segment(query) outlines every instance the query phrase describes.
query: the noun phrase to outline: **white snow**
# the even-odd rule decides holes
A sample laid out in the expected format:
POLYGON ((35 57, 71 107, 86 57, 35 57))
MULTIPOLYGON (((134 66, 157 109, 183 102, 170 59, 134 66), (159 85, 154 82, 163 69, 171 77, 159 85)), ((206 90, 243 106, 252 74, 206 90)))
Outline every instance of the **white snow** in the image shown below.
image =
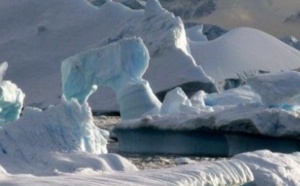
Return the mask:
POLYGON ((66 184, 75 186, 84 185, 97 186, 101 185, 106 186, 132 185, 147 186, 151 186, 155 185, 159 186, 168 185, 188 186, 193 185, 204 185, 213 186, 218 185, 222 186, 229 185, 241 185, 253 180, 253 176, 248 167, 240 161, 236 160, 229 160, 231 161, 206 162, 173 168, 168 169, 141 171, 137 172, 115 173, 106 173, 96 172, 88 169, 84 169, 73 174, 63 174, 53 177, 38 177, 27 175, 5 175, 3 179, 0 180, 0 184, 11 184, 17 186, 21 185, 24 186, 48 185, 55 186, 61 186, 66 184))
POLYGON ((190 46, 191 52, 198 65, 201 65, 203 69, 210 77, 214 78, 217 82, 222 81, 227 78, 238 78, 237 74, 248 73, 248 72, 261 70, 266 71, 276 72, 296 69, 300 67, 300 51, 286 45, 276 38, 270 35, 258 30, 250 28, 240 28, 229 31, 229 32, 214 40, 207 42, 190 42, 190 46))
POLYGON ((245 163, 251 170, 253 174, 254 178, 254 185, 261 186, 271 185, 274 186, 296 186, 300 184, 300 180, 299 176, 300 172, 300 156, 299 152, 293 153, 294 154, 273 153, 267 150, 262 150, 264 151, 259 151, 246 153, 237 155, 232 158, 237 159, 245 163))
POLYGON ((133 172, 126 172, 104 173, 87 168, 79 169, 74 173, 57 173, 56 177, 35 176, 23 174, 19 175, 14 175, 6 173, 4 169, 0 169, 1 185, 29 186, 42 185, 56 186, 69 185, 106 185, 104 186, 123 185, 179 185, 241 185, 244 183, 250 183, 260 186, 268 185, 281 186, 296 186, 300 184, 299 175, 300 156, 298 152, 291 154, 273 153, 267 150, 245 153, 234 156, 231 160, 212 162, 207 162, 195 163, 183 166, 179 166, 175 168, 156 170, 152 170, 133 172))

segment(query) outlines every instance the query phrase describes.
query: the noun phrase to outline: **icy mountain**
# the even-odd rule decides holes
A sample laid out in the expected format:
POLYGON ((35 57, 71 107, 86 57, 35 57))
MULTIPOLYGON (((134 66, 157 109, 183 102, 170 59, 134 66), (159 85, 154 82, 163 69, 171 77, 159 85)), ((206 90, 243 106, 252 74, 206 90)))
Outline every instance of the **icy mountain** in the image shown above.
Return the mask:
POLYGON ((190 46, 191 52, 197 63, 197 64, 201 65, 206 73, 217 81, 221 81, 227 78, 233 78, 242 73, 261 70, 266 71, 276 71, 296 69, 300 67, 300 52, 292 47, 286 45, 276 38, 270 35, 255 29, 249 28, 241 28, 232 30, 218 38, 214 40, 206 42, 197 42, 191 41, 190 46))

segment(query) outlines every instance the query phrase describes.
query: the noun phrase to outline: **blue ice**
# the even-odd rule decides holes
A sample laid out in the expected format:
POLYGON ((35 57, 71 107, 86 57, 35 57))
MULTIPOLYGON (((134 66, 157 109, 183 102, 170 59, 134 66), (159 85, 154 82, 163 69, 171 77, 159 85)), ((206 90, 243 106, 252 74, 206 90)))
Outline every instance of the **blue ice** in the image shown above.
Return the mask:
POLYGON ((129 39, 123 39, 117 42, 98 48, 89 50, 78 54, 63 61, 62 64, 62 80, 63 92, 66 99, 69 100, 73 98, 77 99, 81 104, 86 102, 91 94, 96 91, 98 86, 107 86, 113 89, 116 93, 119 105, 122 120, 126 120, 138 118, 145 114, 154 114, 159 112, 161 105, 161 103, 154 94, 147 81, 145 81, 142 77, 149 65, 149 53, 142 40, 138 38, 131 38, 129 39))
POLYGON ((20 116, 23 105, 23 103, 25 96, 21 89, 20 89, 13 83, 9 81, 4 81, 3 78, 8 67, 8 62, 3 62, 5 63, 0 64, 0 125, 2 125, 10 121, 14 121, 17 120, 20 116))

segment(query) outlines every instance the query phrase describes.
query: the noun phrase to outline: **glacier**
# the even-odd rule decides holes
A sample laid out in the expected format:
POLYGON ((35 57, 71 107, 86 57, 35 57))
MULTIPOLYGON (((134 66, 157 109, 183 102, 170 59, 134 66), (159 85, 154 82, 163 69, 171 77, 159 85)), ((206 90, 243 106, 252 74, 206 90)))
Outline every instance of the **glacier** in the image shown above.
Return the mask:
POLYGON ((25 96, 21 89, 18 88, 15 84, 10 81, 3 80, 5 74, 8 67, 8 64, 9 63, 5 62, 0 65, 0 126, 6 124, 4 123, 15 121, 19 119, 23 107, 23 103, 25 96))
POLYGON ((86 103, 90 95, 95 92, 98 86, 106 86, 111 88, 115 91, 120 108, 120 111, 122 120, 126 120, 139 118, 144 114, 156 114, 160 109, 161 103, 154 94, 147 81, 141 78, 142 77, 149 65, 149 56, 148 51, 140 38, 133 38, 131 39, 123 39, 117 42, 98 48, 94 49, 78 54, 67 59, 62 62, 62 77, 63 93, 67 100, 74 98, 78 100, 81 103, 86 103))

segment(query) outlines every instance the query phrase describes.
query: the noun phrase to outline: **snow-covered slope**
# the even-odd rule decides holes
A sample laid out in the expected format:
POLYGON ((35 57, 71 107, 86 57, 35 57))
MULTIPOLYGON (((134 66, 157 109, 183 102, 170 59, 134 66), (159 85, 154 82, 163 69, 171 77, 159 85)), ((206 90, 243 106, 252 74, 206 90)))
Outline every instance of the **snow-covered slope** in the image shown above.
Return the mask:
MULTIPOLYGON (((64 1, 56 0, 43 1, 29 0, 20 2, 17 0, 4 0, 0 2, 0 21, 1 25, 0 32, 0 61, 7 61, 10 67, 6 77, 20 86, 27 96, 25 101, 25 105, 34 105, 44 108, 51 104, 57 104, 61 94, 60 66, 62 60, 79 52, 101 45, 106 44, 124 37, 136 35, 142 37, 150 51, 151 54, 158 53, 171 56, 180 57, 181 63, 175 63, 175 58, 160 58, 158 54, 150 63, 150 70, 146 77, 155 88, 156 91, 177 85, 186 81, 195 80, 209 81, 200 68, 197 68, 195 63, 188 52, 184 30, 182 22, 179 18, 175 18, 172 14, 161 8, 159 4, 156 0, 149 1, 145 12, 144 10, 134 11, 120 4, 110 1, 102 5, 99 9, 91 5, 84 0, 68 0, 64 1), (188 71, 182 70, 185 66, 196 71, 192 77, 188 71), (166 77, 164 72, 166 66, 169 66, 168 70, 173 71, 166 77), (165 78, 165 81, 157 81, 165 78)), ((90 102, 93 109, 115 109, 114 93, 110 90, 104 88, 92 96, 90 102)))
POLYGON ((197 64, 201 65, 206 73, 217 81, 221 81, 227 78, 236 77, 237 73, 242 74, 243 72, 247 72, 260 70, 269 71, 276 71, 296 69, 300 67, 300 52, 297 50, 283 43, 276 38, 261 31, 250 28, 241 28, 232 30, 220 37, 214 40, 206 42, 190 42, 190 46, 191 52, 197 63, 197 64))

